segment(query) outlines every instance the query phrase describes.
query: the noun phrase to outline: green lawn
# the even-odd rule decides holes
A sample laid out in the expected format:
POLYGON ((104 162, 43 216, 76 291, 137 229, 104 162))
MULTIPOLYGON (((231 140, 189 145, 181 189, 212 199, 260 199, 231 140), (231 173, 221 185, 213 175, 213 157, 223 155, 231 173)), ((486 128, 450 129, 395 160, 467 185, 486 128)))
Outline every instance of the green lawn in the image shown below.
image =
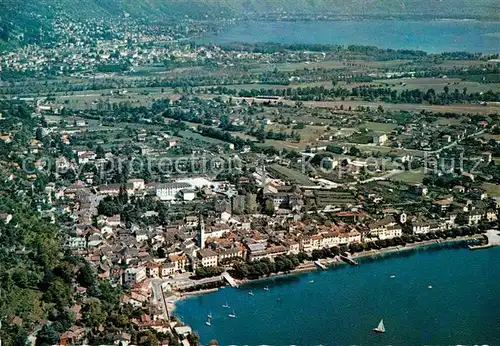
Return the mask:
POLYGON ((306 185, 309 186, 314 185, 309 179, 306 175, 297 170, 288 168, 277 164, 273 164, 268 168, 272 173, 272 171, 276 171, 280 177, 281 178, 290 180, 292 184, 295 183, 302 185, 306 185))
POLYGON ((392 176, 391 179, 398 181, 404 182, 410 184, 422 183, 422 181, 425 175, 423 171, 418 171, 420 172, 405 172, 392 176))
POLYGON ((358 128, 365 128, 371 131, 378 132, 388 133, 390 132, 398 126, 396 124, 386 123, 371 122, 367 122, 363 124, 358 128))
POLYGON ((490 197, 500 197, 500 185, 496 184, 488 183, 484 183, 482 186, 483 189, 487 192, 490 197))
POLYGON ((461 123, 463 119, 461 118, 457 119, 453 118, 446 118, 442 117, 437 120, 436 124, 443 125, 457 125, 461 123))

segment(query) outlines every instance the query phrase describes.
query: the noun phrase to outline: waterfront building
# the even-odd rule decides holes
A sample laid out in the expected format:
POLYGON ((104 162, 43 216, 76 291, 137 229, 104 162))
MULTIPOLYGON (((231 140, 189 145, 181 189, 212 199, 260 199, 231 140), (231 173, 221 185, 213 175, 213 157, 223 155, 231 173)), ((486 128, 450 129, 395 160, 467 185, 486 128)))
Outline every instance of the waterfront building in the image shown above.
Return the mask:
POLYGON ((239 246, 233 248, 227 249, 221 249, 218 254, 218 261, 220 262, 223 260, 234 258, 245 258, 245 252, 244 248, 243 248, 239 246))
POLYGON ((413 234, 425 234, 430 232, 431 230, 431 222, 421 217, 415 217, 413 218, 406 223, 413 234))
POLYGON ((390 239, 396 237, 400 237, 402 234, 402 229, 396 220, 395 216, 389 216, 379 220, 373 222, 368 225, 369 231, 369 237, 376 237, 380 239, 390 239))
POLYGON ((300 251, 300 246, 299 242, 292 240, 287 240, 284 242, 288 249, 288 252, 291 254, 298 254, 300 251))
POLYGON ((217 267, 218 263, 218 254, 215 252, 209 249, 202 249, 198 251, 197 256, 200 260, 201 261, 201 265, 205 267, 217 267))
POLYGON ((168 262, 164 262, 161 267, 161 277, 164 278, 175 274, 176 272, 176 264, 174 263, 168 262))

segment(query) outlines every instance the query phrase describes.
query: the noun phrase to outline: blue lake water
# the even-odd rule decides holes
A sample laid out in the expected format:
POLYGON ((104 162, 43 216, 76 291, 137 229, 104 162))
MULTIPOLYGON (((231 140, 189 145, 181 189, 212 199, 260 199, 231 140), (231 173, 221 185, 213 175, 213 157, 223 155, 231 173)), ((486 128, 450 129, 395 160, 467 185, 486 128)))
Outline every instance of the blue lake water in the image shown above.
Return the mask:
POLYGON ((224 43, 229 42, 246 42, 250 43, 263 42, 288 43, 314 43, 347 45, 354 44, 376 46, 383 48, 424 50, 432 53, 448 51, 459 51, 500 53, 500 22, 483 22, 472 20, 435 20, 419 21, 397 20, 364 20, 360 21, 277 22, 242 22, 227 27, 219 34, 202 38, 200 42, 224 43))
POLYGON ((419 250, 372 259, 366 259, 357 267, 342 266, 322 272, 314 272, 267 280, 263 282, 249 284, 237 289, 225 288, 213 293, 190 298, 179 302, 175 314, 199 333, 202 343, 215 339, 222 345, 238 344, 255 345, 307 345, 390 344, 402 345, 425 344, 500 344, 500 248, 476 251, 470 251, 465 248, 419 250), (371 331, 383 317, 387 333, 380 335, 371 331), (211 327, 204 325, 210 311, 213 316, 211 327), (234 310, 238 318, 232 319, 227 315, 234 310), (226 310, 221 306, 227 301, 231 308, 226 310), (254 291, 254 296, 247 295, 250 289, 254 291), (263 289, 267 284, 269 291, 263 289))

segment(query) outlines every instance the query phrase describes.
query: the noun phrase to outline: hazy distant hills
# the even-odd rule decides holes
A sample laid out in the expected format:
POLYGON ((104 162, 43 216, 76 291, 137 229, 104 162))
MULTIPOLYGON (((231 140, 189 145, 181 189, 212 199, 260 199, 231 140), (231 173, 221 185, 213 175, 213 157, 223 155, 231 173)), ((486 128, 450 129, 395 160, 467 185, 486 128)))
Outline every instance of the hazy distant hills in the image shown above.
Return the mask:
MULTIPOLYGON (((144 2, 154 7, 157 6, 171 12, 196 16, 205 13, 216 13, 220 11, 237 16, 254 15, 262 15, 268 12, 286 11, 290 13, 309 13, 322 14, 328 12, 340 15, 389 16, 414 15, 461 17, 479 17, 500 18, 500 2, 496 0, 149 0, 144 2)), ((116 0, 126 8, 133 8, 135 3, 142 2, 131 0, 116 0)))
POLYGON ((496 0, 0 0, 1 3, 17 4, 17 8, 31 10, 39 10, 45 13, 56 13, 62 11, 78 16, 106 16, 123 15, 125 11, 134 17, 177 17, 181 16, 200 17, 226 16, 249 17, 265 15, 270 12, 307 13, 323 14, 327 12, 340 15, 383 16, 423 16, 459 18, 479 18, 500 19, 500 2, 496 0))
POLYGON ((221 17, 230 18, 278 18, 285 19, 289 17, 297 18, 307 14, 309 20, 322 15, 345 17, 367 17, 384 18, 393 17, 416 18, 470 18, 490 20, 500 20, 500 2, 496 0, 0 0, 0 49, 3 42, 19 40, 19 35, 24 33, 24 41, 36 40, 39 26, 48 22, 44 19, 64 14, 80 19, 124 17, 126 13, 132 18, 152 20, 171 20, 188 17, 196 19, 221 17))

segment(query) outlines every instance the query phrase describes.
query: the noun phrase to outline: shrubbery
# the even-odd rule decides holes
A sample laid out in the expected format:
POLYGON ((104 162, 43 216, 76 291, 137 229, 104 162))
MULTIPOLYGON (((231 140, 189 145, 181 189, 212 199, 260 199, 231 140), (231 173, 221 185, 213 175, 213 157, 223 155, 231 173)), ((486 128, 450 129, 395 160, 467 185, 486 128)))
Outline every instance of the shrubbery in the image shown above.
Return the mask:
POLYGON ((195 271, 196 278, 199 279, 203 278, 212 277, 219 275, 220 275, 224 272, 224 268, 218 267, 198 267, 195 271))
POLYGON ((247 263, 236 263, 234 266, 233 275, 238 278, 255 278, 281 272, 288 272, 296 268, 307 256, 304 254, 300 255, 291 254, 289 255, 283 255, 277 256, 274 260, 274 262, 267 258, 247 263))

